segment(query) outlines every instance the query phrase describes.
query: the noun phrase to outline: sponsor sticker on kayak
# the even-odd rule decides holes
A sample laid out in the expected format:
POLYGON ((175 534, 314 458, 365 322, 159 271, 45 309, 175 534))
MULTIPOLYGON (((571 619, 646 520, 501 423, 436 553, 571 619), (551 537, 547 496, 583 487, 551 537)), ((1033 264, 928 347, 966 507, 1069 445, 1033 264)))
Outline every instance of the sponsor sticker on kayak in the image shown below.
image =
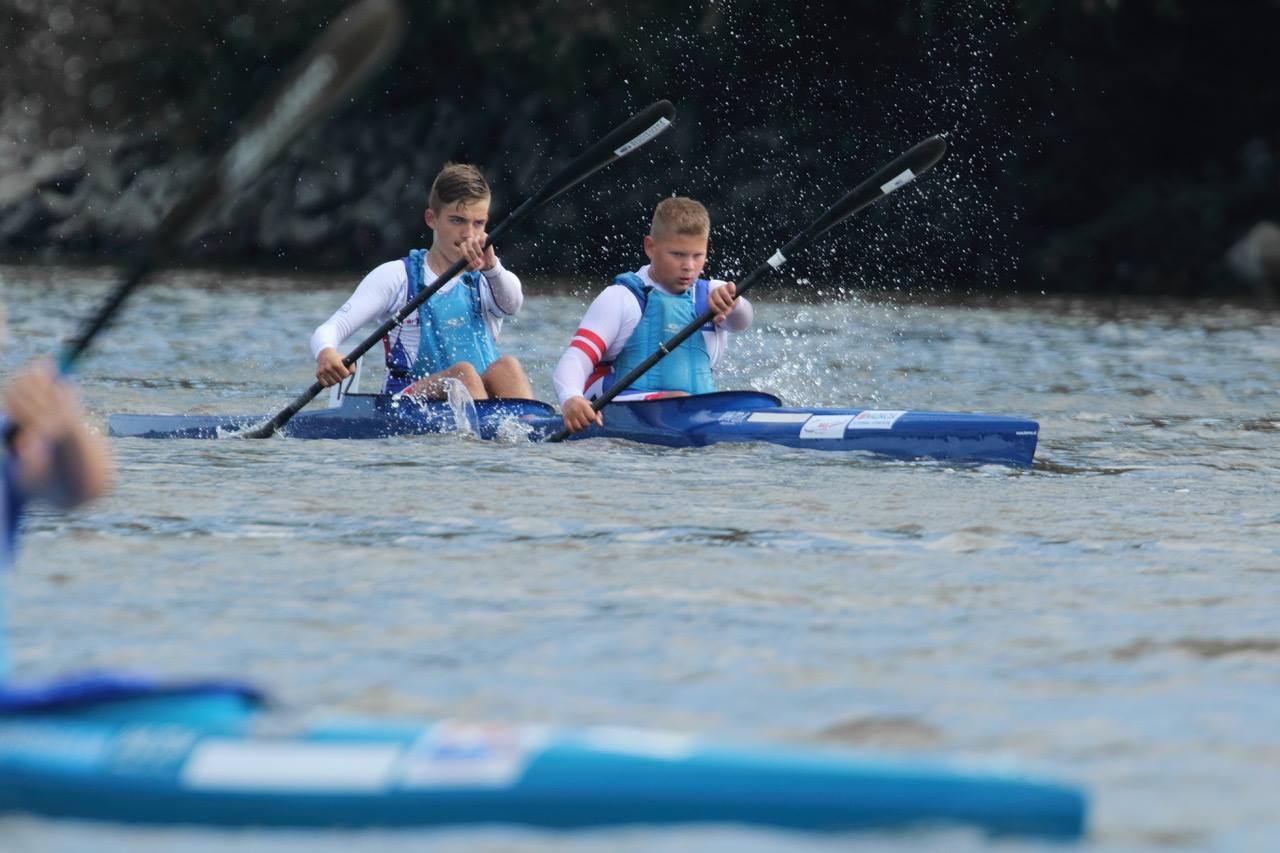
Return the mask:
POLYGON ((864 410, 852 418, 848 425, 848 429, 890 429, 906 411, 890 410, 864 410))
POLYGON ((831 414, 823 415, 811 415, 800 429, 800 439, 842 439, 846 425, 850 421, 852 416, 847 414, 831 414))
POLYGON ((773 412, 766 411, 751 413, 747 420, 752 423, 802 423, 807 421, 812 415, 806 412, 773 412))
POLYGON ((529 762, 541 749, 549 737, 548 729, 536 726, 509 726, 443 722, 430 727, 403 756, 399 771, 400 784, 405 788, 466 787, 502 788, 516 783, 529 762))
POLYGON ((594 727, 583 732, 580 736, 581 741, 595 749, 634 756, 672 761, 680 761, 688 758, 695 752, 697 740, 688 734, 623 727, 594 727))
POLYGON ((183 787, 201 790, 280 792, 370 793, 386 790, 402 748, 394 744, 305 741, 276 741, 264 739, 207 738, 196 745, 182 769, 180 777, 183 787))

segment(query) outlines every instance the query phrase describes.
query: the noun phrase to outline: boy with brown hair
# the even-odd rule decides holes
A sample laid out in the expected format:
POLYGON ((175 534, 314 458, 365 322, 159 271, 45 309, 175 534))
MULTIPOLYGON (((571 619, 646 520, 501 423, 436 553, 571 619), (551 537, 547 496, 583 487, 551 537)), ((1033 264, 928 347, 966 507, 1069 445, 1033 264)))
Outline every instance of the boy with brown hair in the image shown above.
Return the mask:
POLYGON ((423 219, 433 234, 430 250, 413 250, 404 258, 382 264, 365 276, 351 297, 330 319, 316 329, 309 343, 317 364, 316 377, 327 386, 351 376, 337 347, 369 321, 385 322, 460 258, 468 261, 467 271, 445 285, 383 339, 387 374, 383 391, 440 400, 446 396, 446 379, 460 380, 474 399, 494 397, 532 398, 532 388, 517 359, 499 354, 496 344, 504 318, 516 314, 523 302, 520 279, 502 266, 492 246, 485 248, 491 193, 483 175, 472 165, 447 163, 434 180, 423 219))
POLYGON ((745 298, 735 298, 735 283, 699 278, 707 259, 710 219, 704 206, 691 198, 673 197, 658 203, 643 246, 650 263, 634 272, 623 273, 593 301, 556 368, 553 380, 563 413, 565 428, 574 433, 604 418, 592 409, 589 400, 606 392, 616 377, 622 376, 656 350, 658 346, 709 308, 715 311, 714 319, 641 377, 616 400, 645 399, 706 393, 716 390, 711 372, 727 347, 728 333, 746 330, 753 318, 753 308, 745 298))

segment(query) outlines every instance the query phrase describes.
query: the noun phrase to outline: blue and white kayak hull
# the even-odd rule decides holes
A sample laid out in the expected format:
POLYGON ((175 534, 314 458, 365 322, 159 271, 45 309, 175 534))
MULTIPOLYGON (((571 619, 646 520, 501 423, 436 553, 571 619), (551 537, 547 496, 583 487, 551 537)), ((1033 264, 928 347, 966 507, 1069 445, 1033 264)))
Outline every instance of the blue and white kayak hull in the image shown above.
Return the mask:
MULTIPOLYGON (((960 462, 990 462, 1023 466, 1031 466, 1038 437, 1038 423, 1024 418, 997 415, 830 408, 786 408, 772 395, 751 392, 733 391, 668 399, 610 404, 604 411, 604 427, 593 426, 570 437, 575 440, 604 436, 675 447, 692 447, 724 442, 764 442, 809 450, 861 452, 901 459, 927 458, 960 462)), ((561 427, 560 419, 533 421, 539 435, 552 433, 561 427)))
MULTIPOLYGON (((997 415, 856 409, 783 407, 777 397, 755 392, 731 391, 687 397, 613 403, 604 411, 604 427, 593 427, 571 437, 576 440, 604 437, 672 447, 698 447, 723 442, 762 442, 813 450, 862 452, 900 459, 930 458, 961 463, 990 463, 1031 466, 1038 437, 1038 423, 1024 418, 997 415)), ((303 411, 281 430, 284 436, 303 439, 363 439, 445 432, 466 428, 489 440, 499 435, 504 424, 513 424, 536 442, 556 433, 562 425, 559 417, 548 404, 529 400, 480 400, 464 419, 445 402, 416 403, 378 395, 349 394, 334 408, 303 411)), ((264 421, 266 416, 163 415, 116 414, 109 417, 109 434, 119 437, 202 439, 233 436, 237 431, 264 421)))
POLYGON ((1071 787, 1011 774, 838 754, 714 746, 682 735, 608 728, 564 732, 541 728, 445 723, 418 725, 368 721, 316 728, 293 737, 210 732, 175 721, 130 723, 87 718, 0 717, 0 811, 131 823, 277 827, 397 827, 503 823, 565 828, 631 824, 730 822, 824 831, 966 825, 992 833, 1074 838, 1083 831, 1085 797, 1071 787))

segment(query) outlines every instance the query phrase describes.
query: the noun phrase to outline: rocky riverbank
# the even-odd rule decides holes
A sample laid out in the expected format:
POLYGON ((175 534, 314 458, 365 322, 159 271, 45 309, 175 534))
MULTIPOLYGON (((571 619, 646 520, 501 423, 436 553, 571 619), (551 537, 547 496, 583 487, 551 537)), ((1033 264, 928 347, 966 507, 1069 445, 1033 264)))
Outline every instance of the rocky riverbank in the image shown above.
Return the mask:
MULTIPOLYGON (((446 159, 481 163, 494 186, 496 215, 533 192, 564 161, 635 110, 662 96, 678 103, 678 126, 659 143, 556 203, 503 251, 531 272, 583 275, 632 264, 653 201, 676 191, 706 199, 716 220, 715 259, 730 271, 745 269, 889 156, 932 132, 946 132, 953 152, 927 186, 888 214, 877 211, 807 264, 807 272, 889 288, 910 280, 948 287, 1271 297, 1279 290, 1277 237, 1263 222, 1280 220, 1280 95, 1249 82, 1267 78, 1265 34, 1280 28, 1280 7, 1259 0, 1224 9, 1174 2, 1153 11, 1134 3, 912 3, 897 10, 869 0, 806 5, 807 13, 754 0, 700 6, 653 0, 614 10, 580 0, 541 5, 499 0, 481 10, 459 3, 410 2, 411 34, 391 69, 361 102, 293 146, 271 172, 221 209, 187 250, 190 261, 358 269, 427 240, 420 216, 429 179, 446 159), (1237 61, 1216 61, 1230 44, 1237 61)), ((11 0, 3 34, 11 45, 0 89, 0 253, 10 258, 115 257, 138 243, 183 189, 236 117, 342 4, 282 0, 270 11, 241 0, 188 9, 144 0, 101 0, 77 5, 11 0)))

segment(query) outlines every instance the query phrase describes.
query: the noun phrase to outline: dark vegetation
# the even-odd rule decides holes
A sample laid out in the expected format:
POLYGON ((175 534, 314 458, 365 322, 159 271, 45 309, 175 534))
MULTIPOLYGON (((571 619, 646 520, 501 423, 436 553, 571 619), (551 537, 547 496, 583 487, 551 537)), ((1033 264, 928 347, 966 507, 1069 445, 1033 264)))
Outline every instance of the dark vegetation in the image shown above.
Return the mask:
MULTIPOLYGON (((882 161, 933 132, 946 132, 953 151, 927 183, 855 222, 806 260, 805 274, 873 287, 1197 295, 1249 293, 1222 263, 1226 249, 1259 220, 1280 218, 1280 96, 1272 51, 1280 25, 1280 1, 1214 3, 1189 0, 908 0, 637 2, 413 0, 410 35, 390 71, 337 120, 295 145, 284 162, 227 208, 190 250, 191 261, 362 269, 425 242, 420 211, 433 172, 447 159, 478 162, 495 186, 495 214, 532 192, 557 166, 638 108, 665 96, 678 105, 677 127, 660 141, 595 178, 507 240, 503 257, 528 274, 603 275, 634 264, 649 210, 658 198, 674 193, 698 196, 713 209, 716 272, 748 269, 882 161)), ((225 0, 190 5, 139 0, 3 0, 0 37, 6 48, 0 85, 0 252, 18 258, 115 257, 138 239, 232 122, 344 4, 335 0, 225 0)))

